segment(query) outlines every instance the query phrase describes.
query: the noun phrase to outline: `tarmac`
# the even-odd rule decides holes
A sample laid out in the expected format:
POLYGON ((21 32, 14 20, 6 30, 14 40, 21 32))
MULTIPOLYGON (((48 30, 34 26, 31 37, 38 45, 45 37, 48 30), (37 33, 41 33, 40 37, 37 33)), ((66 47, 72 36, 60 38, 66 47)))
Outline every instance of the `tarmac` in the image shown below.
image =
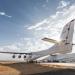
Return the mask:
POLYGON ((0 63, 0 75, 75 75, 75 63, 0 63))

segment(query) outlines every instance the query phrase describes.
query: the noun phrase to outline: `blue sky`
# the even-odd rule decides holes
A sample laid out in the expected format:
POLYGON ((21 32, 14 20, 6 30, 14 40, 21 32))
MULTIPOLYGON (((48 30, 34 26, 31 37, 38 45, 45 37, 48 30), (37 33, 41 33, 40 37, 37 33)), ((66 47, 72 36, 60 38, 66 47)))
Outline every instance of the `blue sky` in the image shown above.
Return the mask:
POLYGON ((4 15, 0 15, 0 37, 1 35, 0 40, 0 44, 10 43, 16 41, 17 41, 22 37, 30 37, 33 35, 31 34, 26 30, 24 28, 24 26, 29 26, 38 22, 49 16, 49 15, 54 13, 56 9, 55 7, 57 7, 58 3, 58 1, 56 0, 17 0, 19 1, 15 0, 0 0, 0 12, 2 12, 6 14, 7 16, 4 15), (25 32, 23 31, 25 30, 25 32), (12 17, 9 17, 10 16, 12 17))
POLYGON ((46 37, 44 36, 51 37, 56 39, 60 39, 59 38, 61 31, 60 29, 62 29, 64 24, 70 20, 74 18, 75 10, 74 12, 75 6, 75 0, 0 0, 0 46, 1 50, 9 50, 13 49, 14 51, 16 50, 20 50, 22 49, 23 51, 28 50, 42 49, 46 48, 50 46, 50 44, 48 44, 40 40, 41 38, 46 37), (58 34, 58 38, 57 36, 58 34))

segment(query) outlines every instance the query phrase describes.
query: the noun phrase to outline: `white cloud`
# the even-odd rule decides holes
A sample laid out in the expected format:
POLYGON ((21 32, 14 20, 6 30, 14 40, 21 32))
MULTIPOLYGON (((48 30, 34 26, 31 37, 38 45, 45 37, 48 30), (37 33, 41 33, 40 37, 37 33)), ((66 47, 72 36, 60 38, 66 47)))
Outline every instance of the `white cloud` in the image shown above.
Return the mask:
POLYGON ((0 12, 0 15, 5 15, 5 13, 4 12, 0 12))
POLYGON ((9 18, 13 17, 8 15, 4 12, 0 12, 1 17, 2 16, 5 16, 9 18))
POLYGON ((45 23, 49 23, 48 22, 47 20, 43 20, 43 21, 38 23, 33 26, 28 27, 29 30, 37 28, 43 24, 45 23))
POLYGON ((70 3, 71 2, 67 2, 63 0, 62 0, 59 2, 59 6, 57 7, 58 9, 61 8, 67 7, 70 3))
POLYGON ((14 51, 14 52, 19 50, 19 48, 14 44, 10 44, 12 45, 8 45, 0 47, 0 51, 5 51, 6 53, 6 51, 10 52, 14 51))

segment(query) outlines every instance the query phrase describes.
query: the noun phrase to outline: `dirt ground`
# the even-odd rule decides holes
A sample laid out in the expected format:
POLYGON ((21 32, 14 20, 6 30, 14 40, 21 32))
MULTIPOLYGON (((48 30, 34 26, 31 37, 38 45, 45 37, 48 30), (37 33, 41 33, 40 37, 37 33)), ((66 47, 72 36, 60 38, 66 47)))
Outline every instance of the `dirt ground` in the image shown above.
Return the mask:
MULTIPOLYGON (((56 64, 54 63, 54 64, 48 64, 46 63, 46 64, 42 64, 42 63, 41 64, 26 64, 26 63, 7 63, 5 64, 5 63, 0 63, 0 75, 75 75, 75 70, 73 66, 73 69, 72 68, 73 65, 72 66, 70 66, 70 68, 69 67, 65 67, 64 64, 56 64)), ((67 64, 66 65, 67 65, 67 64)), ((75 65, 74 66, 75 66, 75 65)))

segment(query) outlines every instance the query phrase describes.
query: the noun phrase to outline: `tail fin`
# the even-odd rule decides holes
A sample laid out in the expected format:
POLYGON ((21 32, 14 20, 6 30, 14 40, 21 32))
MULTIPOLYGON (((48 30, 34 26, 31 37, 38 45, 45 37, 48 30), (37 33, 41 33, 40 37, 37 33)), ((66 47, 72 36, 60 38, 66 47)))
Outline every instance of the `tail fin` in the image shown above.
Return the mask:
MULTIPOLYGON (((75 19, 71 20, 68 24, 65 25, 62 32, 60 37, 61 41, 65 43, 66 44, 72 44, 73 35, 74 29, 74 25, 75 19)), ((57 41, 49 38, 44 37, 46 38, 41 39, 48 42, 57 43, 59 43, 57 41)))
POLYGON ((72 43, 73 35, 74 29, 74 25, 75 19, 73 20, 72 20, 67 24, 65 25, 62 32, 61 37, 60 37, 62 41, 65 41, 65 43, 72 43))
MULTIPOLYGON (((75 20, 70 21, 68 24, 67 23, 64 27, 61 35, 61 42, 57 43, 51 47, 45 50, 37 52, 33 52, 33 54, 38 55, 40 55, 40 57, 51 54, 60 53, 64 53, 62 54, 66 53, 70 53, 72 50, 72 42, 74 29, 74 24, 75 20)), ((42 40, 53 42, 55 42, 55 40, 50 39, 46 38, 42 40)))

